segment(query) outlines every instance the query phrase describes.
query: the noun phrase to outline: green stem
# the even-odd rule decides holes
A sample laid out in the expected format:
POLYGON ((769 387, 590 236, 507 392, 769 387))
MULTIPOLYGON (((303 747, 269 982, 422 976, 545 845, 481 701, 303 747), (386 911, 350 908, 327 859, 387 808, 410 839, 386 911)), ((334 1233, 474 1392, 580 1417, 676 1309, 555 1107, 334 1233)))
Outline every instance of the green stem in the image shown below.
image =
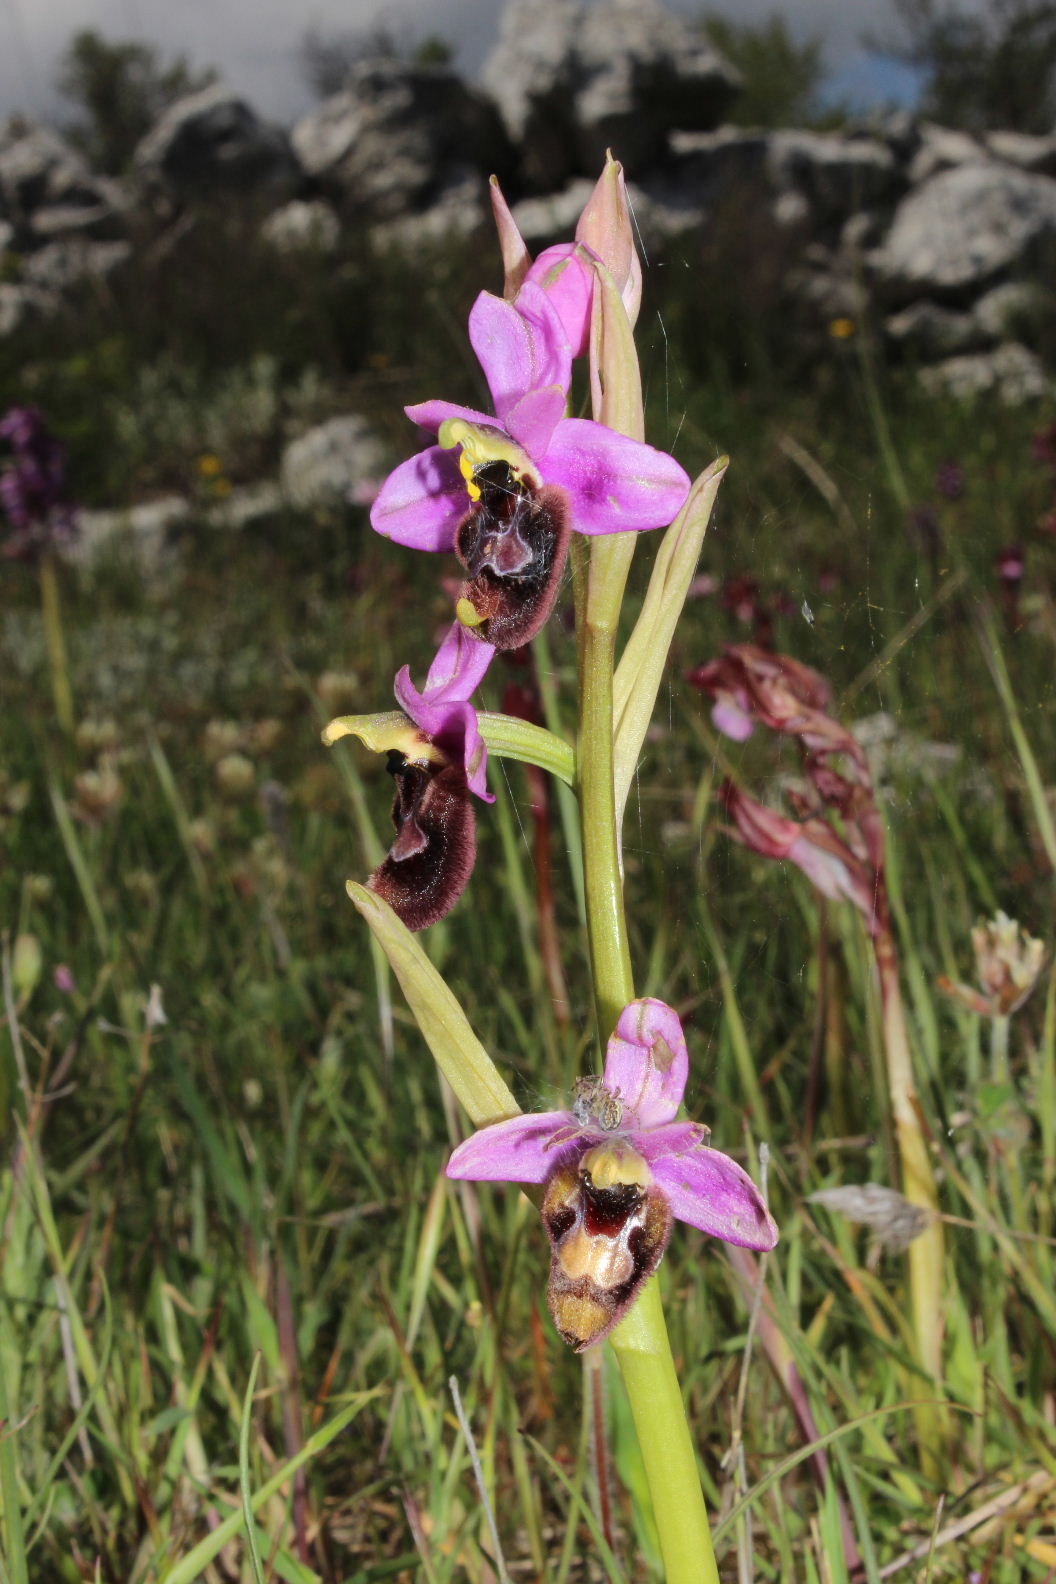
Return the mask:
MULTIPOLYGON (((614 771, 613 668, 616 634, 636 535, 616 534, 593 539, 588 557, 578 548, 573 559, 579 682, 579 732, 576 761, 590 953, 600 1038, 603 1045, 634 992, 624 909, 614 771)), ((632 1310, 611 1335, 636 1427, 660 1539, 667 1584, 719 1584, 693 1443, 672 1358, 656 1278, 646 1283, 632 1310)), ((640 377, 631 328, 612 277, 599 265, 597 302, 592 327, 591 375, 595 419, 639 441, 644 431, 640 377)))
MULTIPOLYGON (((927 1210, 932 1219, 910 1245, 908 1253, 910 1296, 918 1361, 940 1395, 944 1388, 943 1355, 945 1262, 944 1237, 935 1178, 917 1106, 918 1099, 899 980, 896 949, 889 931, 880 932, 874 943, 879 972, 889 1095, 900 1157, 903 1195, 912 1203, 927 1210)), ((937 1476, 941 1470, 948 1425, 942 1409, 931 1403, 915 1411, 924 1471, 937 1476)))
MULTIPOLYGON (((631 544, 598 539, 592 548, 588 578, 579 586, 579 722, 577 773, 583 845, 589 943, 600 1039, 604 1044, 634 992, 624 909, 614 785, 613 738, 613 665, 616 631, 631 544)), ((693 1443, 672 1358, 656 1277, 647 1282, 635 1305, 611 1336, 636 1427, 660 1539, 667 1584, 719 1584, 693 1443)))
POLYGON ((1007 1083, 1010 1077, 1009 1060, 1008 1054, 1010 1018, 997 1016, 992 1019, 991 1030, 991 1081, 996 1084, 1007 1083))
POLYGON ((55 559, 50 553, 45 553, 39 564, 43 620, 56 713, 60 726, 68 733, 72 733, 74 725, 74 708, 63 629, 55 559))
POLYGON ((615 625, 592 623, 588 614, 582 641, 579 696, 580 712, 577 764, 589 941, 600 1042, 605 1045, 623 1009, 634 996, 619 863, 613 775, 612 689, 615 625))
POLYGON ((719 1576, 696 1464, 695 1450, 686 1417, 666 1329, 656 1276, 649 1280, 631 1311, 610 1336, 629 1400, 643 1458, 660 1542, 667 1584, 718 1584, 719 1576))

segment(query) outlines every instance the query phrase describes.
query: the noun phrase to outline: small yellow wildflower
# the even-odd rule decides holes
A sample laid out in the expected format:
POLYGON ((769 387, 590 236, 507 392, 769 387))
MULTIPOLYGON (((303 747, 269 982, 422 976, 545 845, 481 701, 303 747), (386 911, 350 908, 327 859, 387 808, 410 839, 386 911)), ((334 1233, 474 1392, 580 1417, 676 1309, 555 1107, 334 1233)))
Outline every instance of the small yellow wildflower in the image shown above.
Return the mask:
POLYGON ((848 340, 855 335, 857 328, 855 321, 851 317, 841 316, 833 319, 829 325, 829 333, 832 338, 839 340, 848 340))
POLYGON ((210 479, 216 478, 221 474, 223 466, 220 458, 212 453, 205 453, 199 457, 197 465, 199 472, 203 478, 210 479))

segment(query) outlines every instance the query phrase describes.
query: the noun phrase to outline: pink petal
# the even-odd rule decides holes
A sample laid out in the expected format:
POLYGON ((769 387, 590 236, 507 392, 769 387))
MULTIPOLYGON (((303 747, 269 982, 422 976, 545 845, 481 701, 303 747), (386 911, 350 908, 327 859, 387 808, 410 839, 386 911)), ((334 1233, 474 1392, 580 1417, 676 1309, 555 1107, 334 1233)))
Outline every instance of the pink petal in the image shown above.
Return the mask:
POLYGON ((411 681, 408 667, 404 666, 396 676, 394 690, 401 707, 425 735, 435 741, 452 762, 463 762, 468 788, 485 802, 495 802, 495 796, 486 789, 487 749, 480 732, 476 711, 469 702, 454 700, 437 700, 430 697, 428 690, 421 695, 411 681))
POLYGON ((689 495, 690 480, 679 464, 669 455, 587 419, 563 419, 557 426, 545 457, 537 458, 546 481, 563 485, 571 497, 574 529, 586 534, 645 530, 670 524, 689 495))
POLYGON ((408 667, 403 667, 396 677, 394 691, 399 704, 421 730, 436 741, 454 757, 463 759, 469 788, 486 802, 496 801, 486 786, 487 752, 479 731, 476 712, 467 701, 481 681, 495 652, 493 646, 473 637, 461 623, 454 622, 431 665, 423 693, 412 684, 408 667))
POLYGON ((459 418, 471 423, 483 425, 487 427, 495 427, 495 419, 493 415, 489 415, 470 408, 438 399, 434 399, 421 403, 405 407, 404 411, 411 421, 423 428, 435 434, 446 420, 453 418, 459 418))
POLYGON ((548 1113, 529 1113, 499 1122, 479 1130, 455 1149, 446 1169, 448 1178, 461 1180, 543 1183, 549 1176, 560 1159, 561 1144, 554 1141, 564 1130, 577 1131, 577 1125, 570 1113, 561 1111, 548 1113))
POLYGON ((371 523, 376 531, 398 543, 428 551, 450 551, 453 547, 455 530, 470 503, 455 454, 435 445, 400 464, 386 479, 371 508, 371 523))
POLYGON ((507 414, 528 391, 555 385, 567 391, 571 375, 571 354, 558 316, 539 287, 526 284, 518 295, 517 307, 485 291, 478 296, 469 317, 469 337, 486 376, 500 422, 504 423, 507 414))
POLYGON ((544 454, 549 446, 556 426, 565 416, 567 401, 566 391, 560 386, 556 385, 530 391, 510 408, 506 416, 506 423, 509 433, 528 454, 533 458, 544 454))
POLYGON ((744 711, 732 695, 723 693, 718 695, 711 712, 713 723, 720 732, 738 743, 746 741, 754 732, 754 723, 751 716, 744 711))
POLYGON ((585 263, 582 249, 574 242, 550 247, 540 254, 528 271, 526 279, 545 290, 560 319, 573 356, 578 357, 586 353, 590 324, 594 275, 592 269, 585 263))
POLYGON ((673 1120, 681 1102, 688 1075, 688 1050, 679 1017, 668 1005, 656 999, 644 998, 632 1002, 622 1012, 607 1048, 604 1078, 605 1086, 613 1092, 618 1089, 626 1111, 634 1114, 636 1130, 655 1128, 673 1120))
POLYGON ((687 1121, 673 1121, 657 1127, 633 1131, 629 1136, 634 1148, 650 1164, 669 1156, 684 1155, 697 1148, 708 1136, 708 1130, 698 1123, 687 1121))
POLYGON ((472 635, 462 623, 455 621, 440 646, 429 670, 425 691, 432 698, 439 698, 464 700, 470 698, 483 679, 495 653, 493 646, 472 635))
POLYGON ((772 1250, 778 1239, 778 1230, 758 1190, 746 1172, 728 1156, 702 1145, 685 1153, 675 1152, 650 1159, 654 1180, 664 1191, 677 1218, 725 1241, 758 1250, 772 1250))

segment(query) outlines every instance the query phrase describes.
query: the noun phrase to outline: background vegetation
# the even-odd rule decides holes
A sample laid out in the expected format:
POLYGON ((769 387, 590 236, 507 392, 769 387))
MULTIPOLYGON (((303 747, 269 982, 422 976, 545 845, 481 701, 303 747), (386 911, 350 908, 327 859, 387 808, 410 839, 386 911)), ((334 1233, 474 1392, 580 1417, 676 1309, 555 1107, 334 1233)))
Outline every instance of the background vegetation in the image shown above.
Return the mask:
MULTIPOLYGON (((78 723, 72 739, 55 728, 33 569, 4 562, 0 732, 0 919, 5 930, 0 1085, 8 1151, 0 1189, 0 1560, 9 1581, 283 1580, 494 1579, 497 1565, 447 1383, 455 1376, 478 1444, 511 1579, 653 1578, 656 1546, 617 1381, 608 1383, 616 1558, 605 1564, 579 1361, 556 1343, 542 1298, 547 1249, 535 1214, 513 1190, 447 1185, 441 1169, 461 1124, 342 890, 385 834, 391 789, 379 762, 319 745, 319 724, 338 710, 386 707, 398 664, 421 676, 450 609, 447 563, 383 544, 354 509, 281 515, 238 533, 197 524, 146 569, 125 544, 61 579, 78 723)), ((777 286, 745 236, 684 243, 651 261, 641 325, 651 436, 695 471, 723 451, 733 458, 632 803, 625 846, 637 987, 677 1006, 691 1038, 690 1112, 747 1163, 765 1138, 782 1241, 768 1268, 778 1330, 799 1369, 828 1463, 803 1458, 804 1434, 749 1317, 725 1251, 680 1227, 661 1269, 672 1333, 728 1576, 845 1581, 853 1531, 863 1578, 1044 1579, 1052 1575, 1056 1030, 1051 951, 1040 989, 1013 1022, 1007 1066, 987 1027, 936 990, 937 977, 970 978, 970 925, 999 906, 1053 943, 1053 544, 1052 410, 945 405, 876 363, 868 331, 806 344, 778 310, 777 286), (725 769, 774 800, 797 766, 774 742, 721 743, 683 673, 733 640, 767 639, 830 677, 843 719, 875 718, 913 1050, 950 1228, 947 1382, 955 1427, 941 1481, 921 1473, 908 1402, 932 1389, 913 1375, 904 1335, 903 1262, 806 1198, 821 1186, 893 1179, 870 956, 850 910, 821 906, 801 876, 730 846, 712 795, 725 769)), ((177 484, 200 494, 273 468, 279 441, 333 410, 366 412, 402 458, 413 440, 400 405, 430 395, 484 401, 462 328, 476 290, 497 285, 497 259, 482 245, 407 261, 350 237, 337 261, 284 263, 254 246, 249 220, 202 211, 158 273, 0 345, 0 403, 37 400, 70 445, 73 484, 86 503, 126 502, 177 484)), ((576 1071, 596 1066, 583 939, 558 802, 507 765, 480 823, 481 856, 466 898, 426 940, 526 1108, 558 1105, 576 1071), (543 853, 551 860, 568 1016, 547 995, 536 901, 543 853)), ((566 601, 534 658, 545 694, 567 714, 574 664, 566 601)), ((656 547, 642 540, 630 614, 656 547)), ((488 705, 525 670, 490 675, 488 705)))

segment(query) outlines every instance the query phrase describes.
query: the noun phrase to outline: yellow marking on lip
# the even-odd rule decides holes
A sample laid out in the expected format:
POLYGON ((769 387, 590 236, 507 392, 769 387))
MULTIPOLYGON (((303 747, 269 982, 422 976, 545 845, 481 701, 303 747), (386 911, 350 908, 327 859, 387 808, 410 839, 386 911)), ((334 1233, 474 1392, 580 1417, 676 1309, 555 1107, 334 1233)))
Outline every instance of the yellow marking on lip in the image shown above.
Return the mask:
POLYGON ((477 629, 484 625, 487 618, 481 615, 467 598, 461 596, 456 604, 456 617, 466 628, 477 629))
POLYGON ((589 1173, 595 1186, 600 1189, 629 1185, 634 1185, 645 1188, 652 1183, 652 1174, 647 1163, 632 1146, 621 1139, 597 1145, 583 1156, 580 1163, 580 1174, 589 1173))
POLYGON ((409 761, 419 763, 442 763, 445 755, 401 712, 385 712, 371 715, 336 717, 322 731, 322 740, 327 747, 348 736, 356 736, 368 750, 379 753, 395 750, 409 761))
POLYGON ((475 471, 491 463, 500 462, 508 465, 516 479, 523 480, 534 488, 540 487, 541 481, 527 452, 503 430, 495 426, 478 424, 459 418, 448 418, 440 425, 437 438, 441 448, 450 449, 460 445, 459 469, 467 484, 467 492, 475 502, 481 498, 481 489, 474 481, 475 471))

